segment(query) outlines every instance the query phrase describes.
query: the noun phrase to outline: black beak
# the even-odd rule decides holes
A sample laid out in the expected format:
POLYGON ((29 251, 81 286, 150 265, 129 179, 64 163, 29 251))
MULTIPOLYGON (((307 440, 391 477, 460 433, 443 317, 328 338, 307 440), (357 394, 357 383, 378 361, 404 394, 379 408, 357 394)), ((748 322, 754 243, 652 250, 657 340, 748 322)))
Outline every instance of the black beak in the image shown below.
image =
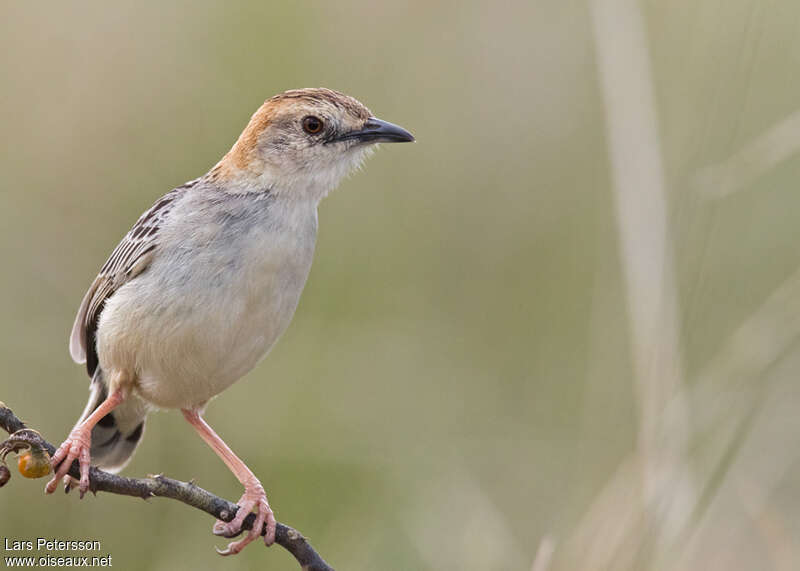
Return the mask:
POLYGON ((412 142, 416 140, 413 135, 401 127, 374 117, 370 117, 361 129, 349 132, 333 138, 330 142, 335 142, 354 139, 364 143, 393 142, 412 142))

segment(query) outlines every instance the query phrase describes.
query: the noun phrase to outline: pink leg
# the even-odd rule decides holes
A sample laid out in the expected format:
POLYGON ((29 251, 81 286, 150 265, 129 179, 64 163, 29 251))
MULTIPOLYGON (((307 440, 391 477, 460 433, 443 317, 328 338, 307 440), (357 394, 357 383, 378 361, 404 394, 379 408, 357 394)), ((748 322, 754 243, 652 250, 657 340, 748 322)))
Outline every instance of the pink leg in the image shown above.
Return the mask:
POLYGON ((256 507, 256 521, 246 537, 236 542, 231 542, 224 551, 217 551, 222 555, 236 554, 260 535, 262 529, 266 522, 265 544, 270 546, 275 540, 276 521, 268 503, 264 490, 260 482, 246 465, 236 455, 202 418, 197 410, 182 409, 183 414, 186 419, 195 429, 201 437, 216 453, 244 486, 245 490, 237 505, 239 506, 234 519, 227 523, 219 520, 214 527, 214 534, 232 537, 240 533, 243 521, 256 507))
POLYGON ((113 392, 99 405, 97 409, 79 425, 75 427, 53 456, 51 460, 53 468, 57 470, 52 480, 46 485, 45 492, 49 494, 54 493, 59 481, 65 477, 73 462, 77 457, 80 465, 80 480, 79 484, 80 498, 84 496, 89 487, 89 479, 91 432, 94 426, 107 414, 119 405, 125 398, 122 389, 118 389, 113 392))

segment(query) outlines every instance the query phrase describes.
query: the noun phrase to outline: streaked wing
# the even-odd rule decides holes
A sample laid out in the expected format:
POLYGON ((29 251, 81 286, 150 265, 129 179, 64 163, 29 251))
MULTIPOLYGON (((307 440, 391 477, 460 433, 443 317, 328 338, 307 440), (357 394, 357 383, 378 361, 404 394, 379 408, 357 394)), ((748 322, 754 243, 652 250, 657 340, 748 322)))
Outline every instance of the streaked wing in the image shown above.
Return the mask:
POLYGON ((74 361, 81 363, 86 362, 89 376, 93 375, 98 363, 98 358, 95 345, 95 337, 99 318, 107 300, 113 295, 116 290, 146 269, 156 252, 160 227, 180 194, 193 185, 194 181, 175 189, 165 195, 140 217, 109 257, 92 284, 83 299, 74 323, 70 339, 70 353, 74 361))

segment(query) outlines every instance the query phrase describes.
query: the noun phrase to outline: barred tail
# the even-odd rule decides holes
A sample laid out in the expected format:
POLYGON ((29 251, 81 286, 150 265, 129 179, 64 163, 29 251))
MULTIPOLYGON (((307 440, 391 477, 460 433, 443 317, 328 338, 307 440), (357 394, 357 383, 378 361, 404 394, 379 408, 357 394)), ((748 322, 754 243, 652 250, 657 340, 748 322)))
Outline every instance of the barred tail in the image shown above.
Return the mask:
MULTIPOLYGON (((147 407, 136 395, 130 395, 118 407, 106 415, 93 427, 91 437, 91 463, 112 473, 121 470, 131 458, 143 434, 147 407)), ((92 379, 90 387, 90 397, 78 424, 87 418, 108 396, 108 392, 101 369, 98 367, 92 379)))

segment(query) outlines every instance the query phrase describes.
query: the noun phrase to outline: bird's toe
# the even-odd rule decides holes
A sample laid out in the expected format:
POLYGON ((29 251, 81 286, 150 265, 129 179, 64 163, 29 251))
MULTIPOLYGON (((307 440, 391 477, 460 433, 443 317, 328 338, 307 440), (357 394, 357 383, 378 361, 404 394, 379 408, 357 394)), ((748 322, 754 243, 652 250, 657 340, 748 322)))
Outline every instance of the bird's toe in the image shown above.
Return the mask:
POLYGON ((222 520, 217 520, 214 525, 212 529, 212 533, 217 536, 228 538, 236 537, 242 532, 241 527, 239 530, 231 529, 229 523, 222 520))

